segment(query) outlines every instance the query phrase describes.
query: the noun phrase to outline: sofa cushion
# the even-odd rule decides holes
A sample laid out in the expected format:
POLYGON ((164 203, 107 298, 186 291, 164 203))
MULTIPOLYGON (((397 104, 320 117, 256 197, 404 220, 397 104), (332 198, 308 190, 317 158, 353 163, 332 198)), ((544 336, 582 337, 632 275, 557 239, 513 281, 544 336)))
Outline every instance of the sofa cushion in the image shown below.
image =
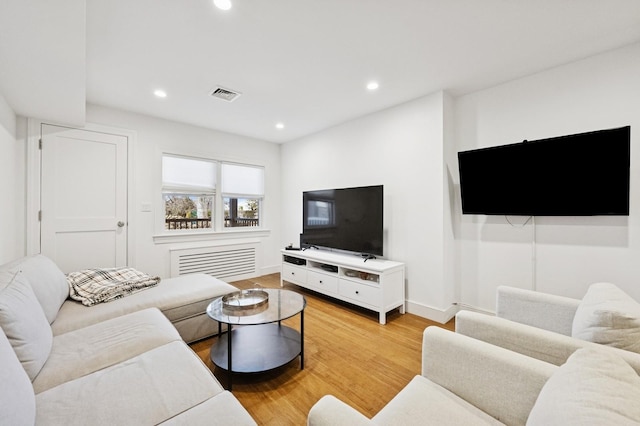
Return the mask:
POLYGON ((640 424, 640 378, 630 366, 620 358, 605 351, 585 348, 577 351, 555 372, 543 387, 530 414, 527 422, 527 426, 548 425, 635 425, 640 424))
POLYGON ((39 254, 22 258, 3 266, 13 271, 20 270, 29 282, 37 299, 41 305, 49 324, 54 321, 60 308, 69 295, 69 287, 65 275, 52 260, 45 256, 39 254))
POLYGON ((172 342, 120 363, 47 390, 36 395, 36 424, 90 425, 94 424, 107 425, 129 424, 134 425, 158 424, 202 403, 224 391, 211 372, 185 342, 172 342))
POLYGON ((389 425, 400 425, 415 424, 417 420, 426 425, 450 426, 465 425, 499 425, 503 424, 453 393, 422 376, 415 376, 409 384, 399 393, 377 414, 372 419, 374 424, 389 425))
POLYGON ((150 350, 174 341, 182 341, 177 331, 158 309, 151 308, 122 316, 54 337, 52 350, 47 361, 36 378, 33 382, 33 387, 36 394, 53 387, 111 366, 139 355, 150 350))
POLYGON ((577 309, 573 322, 572 336, 584 340, 615 347, 622 349, 640 353, 640 304, 635 301, 623 291, 611 283, 596 283, 591 285, 577 309))
POLYGON ((0 425, 33 425, 35 422, 36 411, 35 402, 35 398, 30 380, 15 353, 4 332, 0 329, 0 415, 0 425))
POLYGON ((0 276, 0 325, 7 337, 29 377, 33 381, 48 358, 52 345, 52 331, 43 311, 29 283, 20 272, 1 271, 0 276))

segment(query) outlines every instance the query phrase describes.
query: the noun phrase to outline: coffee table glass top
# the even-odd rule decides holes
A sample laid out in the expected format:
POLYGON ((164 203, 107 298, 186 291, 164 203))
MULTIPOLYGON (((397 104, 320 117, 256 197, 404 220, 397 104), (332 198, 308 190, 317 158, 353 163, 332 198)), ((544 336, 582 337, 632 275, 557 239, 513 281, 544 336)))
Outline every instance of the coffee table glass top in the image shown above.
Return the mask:
POLYGON ((260 288, 258 289, 268 293, 269 297, 268 303, 252 309, 242 310, 229 310, 224 307, 222 297, 213 300, 208 306, 206 311, 209 317, 221 323, 239 325, 255 325, 275 322, 287 319, 301 312, 306 307, 306 300, 301 294, 288 290, 278 289, 260 288))

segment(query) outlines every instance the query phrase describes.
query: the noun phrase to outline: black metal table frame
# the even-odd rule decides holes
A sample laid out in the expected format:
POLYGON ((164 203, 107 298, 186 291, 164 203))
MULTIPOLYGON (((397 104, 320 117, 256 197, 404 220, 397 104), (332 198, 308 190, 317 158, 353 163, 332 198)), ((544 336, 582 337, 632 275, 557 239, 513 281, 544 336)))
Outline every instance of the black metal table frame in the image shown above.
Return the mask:
MULTIPOLYGON (((233 325, 230 323, 225 323, 227 326, 227 360, 228 358, 227 366, 227 389, 232 392, 232 377, 233 373, 232 366, 232 333, 233 325)), ((300 317, 300 354, 299 352, 300 360, 300 369, 304 371, 304 306, 299 313, 300 317)), ((218 320, 218 339, 222 338, 222 322, 218 320)), ((236 325, 242 327, 251 327, 259 325, 264 325, 270 323, 265 323, 261 324, 252 324, 236 325)), ((279 328, 281 325, 282 319, 277 321, 279 328)), ((282 364, 281 366, 286 364, 282 364)))

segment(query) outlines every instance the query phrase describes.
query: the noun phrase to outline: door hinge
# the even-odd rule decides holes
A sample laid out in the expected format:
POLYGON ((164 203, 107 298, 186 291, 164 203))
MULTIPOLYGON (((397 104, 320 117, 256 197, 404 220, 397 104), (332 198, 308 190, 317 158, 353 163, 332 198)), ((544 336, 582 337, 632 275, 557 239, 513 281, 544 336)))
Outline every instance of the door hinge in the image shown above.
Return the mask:
POLYGON ((38 221, 41 221, 42 219, 42 212, 40 209, 38 212, 38 221))
POLYGON ((40 137, 38 146, 39 150, 42 150, 42 137, 41 139, 40 137))

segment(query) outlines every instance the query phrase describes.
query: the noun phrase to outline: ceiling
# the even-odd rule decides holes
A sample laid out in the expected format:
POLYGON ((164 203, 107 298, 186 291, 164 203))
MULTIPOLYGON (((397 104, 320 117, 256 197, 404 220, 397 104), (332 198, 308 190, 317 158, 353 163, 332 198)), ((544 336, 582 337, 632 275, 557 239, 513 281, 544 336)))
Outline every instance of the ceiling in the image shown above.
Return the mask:
POLYGON ((443 89, 458 96, 616 48, 640 41, 640 0, 313 0, 232 0, 234 6, 226 12, 215 8, 211 0, 20 0, 0 1, 0 92, 17 114, 72 124, 83 124, 87 102, 276 142, 290 141, 352 119, 443 89), (233 103, 210 97, 210 92, 218 86, 242 93, 233 103), (380 88, 371 92, 364 86, 374 79, 380 88), (152 94, 157 89, 164 89, 168 97, 161 99, 152 94), (284 123, 284 129, 275 129, 278 122, 284 123))

